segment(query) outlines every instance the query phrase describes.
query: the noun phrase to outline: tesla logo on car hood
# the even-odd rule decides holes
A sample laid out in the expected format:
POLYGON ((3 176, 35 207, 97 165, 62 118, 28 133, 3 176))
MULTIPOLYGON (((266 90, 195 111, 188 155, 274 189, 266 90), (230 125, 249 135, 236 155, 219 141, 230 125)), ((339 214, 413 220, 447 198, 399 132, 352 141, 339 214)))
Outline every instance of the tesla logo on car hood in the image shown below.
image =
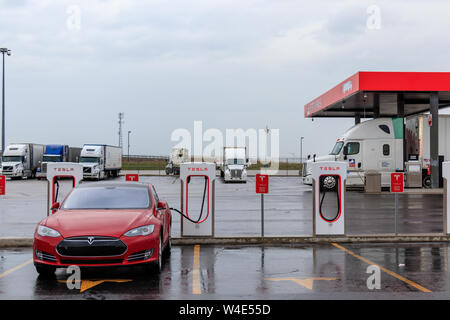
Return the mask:
POLYGON ((91 245, 93 243, 94 239, 94 237, 88 237, 88 244, 91 245))

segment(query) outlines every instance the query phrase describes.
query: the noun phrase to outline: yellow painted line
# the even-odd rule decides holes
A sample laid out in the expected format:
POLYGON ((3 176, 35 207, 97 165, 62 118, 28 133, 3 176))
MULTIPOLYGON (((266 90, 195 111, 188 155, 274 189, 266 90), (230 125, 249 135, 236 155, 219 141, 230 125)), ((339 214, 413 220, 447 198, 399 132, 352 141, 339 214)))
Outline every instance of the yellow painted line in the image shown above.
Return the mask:
POLYGON ((398 274, 379 265, 369 260, 362 257, 348 249, 347 249, 336 243, 332 243, 333 246, 344 251, 345 252, 366 263, 370 265, 374 265, 378 267, 381 270, 395 278, 402 281, 419 290, 423 292, 429 293, 432 292, 432 291, 406 278, 398 274))
POLYGON ((0 279, 11 273, 24 267, 29 264, 34 260, 32 259, 29 260, 19 265, 4 272, 0 274, 0 279))
POLYGON ((200 276, 200 245, 195 245, 194 248, 193 268, 192 283, 192 294, 196 294, 197 295, 202 294, 200 276))
POLYGON ((321 280, 327 281, 331 281, 338 280, 335 278, 315 277, 311 278, 302 279, 298 278, 268 278, 264 280, 273 281, 291 281, 296 283, 310 290, 313 290, 314 281, 321 280))

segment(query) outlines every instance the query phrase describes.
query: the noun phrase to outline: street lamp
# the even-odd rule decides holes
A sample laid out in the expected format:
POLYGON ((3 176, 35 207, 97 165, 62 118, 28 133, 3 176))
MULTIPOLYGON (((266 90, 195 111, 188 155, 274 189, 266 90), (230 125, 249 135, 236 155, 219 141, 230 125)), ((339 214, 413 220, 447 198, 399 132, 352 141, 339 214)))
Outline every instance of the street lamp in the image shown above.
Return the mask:
POLYGON ((128 163, 130 160, 130 135, 131 131, 128 131, 128 163))
POLYGON ((6 48, 0 48, 0 52, 2 53, 3 57, 3 63, 2 84, 2 155, 3 155, 5 148, 5 52, 9 57, 11 54, 11 50, 10 50, 6 48))

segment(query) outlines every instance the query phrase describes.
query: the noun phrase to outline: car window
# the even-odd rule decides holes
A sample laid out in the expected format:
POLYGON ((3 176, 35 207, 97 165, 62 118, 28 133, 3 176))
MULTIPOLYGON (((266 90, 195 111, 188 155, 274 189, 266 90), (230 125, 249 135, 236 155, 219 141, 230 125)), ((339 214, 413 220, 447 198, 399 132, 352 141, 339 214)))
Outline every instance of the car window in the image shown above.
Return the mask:
POLYGON ((148 188, 136 187, 106 186, 104 187, 100 187, 78 188, 73 190, 64 202, 61 209, 142 209, 151 207, 152 203, 149 194, 148 188))

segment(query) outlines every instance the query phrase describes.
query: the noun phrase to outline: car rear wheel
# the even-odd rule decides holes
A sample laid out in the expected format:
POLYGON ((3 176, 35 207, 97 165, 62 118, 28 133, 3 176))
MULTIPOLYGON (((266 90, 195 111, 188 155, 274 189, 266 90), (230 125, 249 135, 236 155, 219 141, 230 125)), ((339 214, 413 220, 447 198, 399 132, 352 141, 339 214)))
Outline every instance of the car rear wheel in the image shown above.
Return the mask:
POLYGON ((53 277, 55 273, 56 268, 55 267, 39 265, 35 265, 36 270, 39 274, 40 276, 45 277, 53 277))

